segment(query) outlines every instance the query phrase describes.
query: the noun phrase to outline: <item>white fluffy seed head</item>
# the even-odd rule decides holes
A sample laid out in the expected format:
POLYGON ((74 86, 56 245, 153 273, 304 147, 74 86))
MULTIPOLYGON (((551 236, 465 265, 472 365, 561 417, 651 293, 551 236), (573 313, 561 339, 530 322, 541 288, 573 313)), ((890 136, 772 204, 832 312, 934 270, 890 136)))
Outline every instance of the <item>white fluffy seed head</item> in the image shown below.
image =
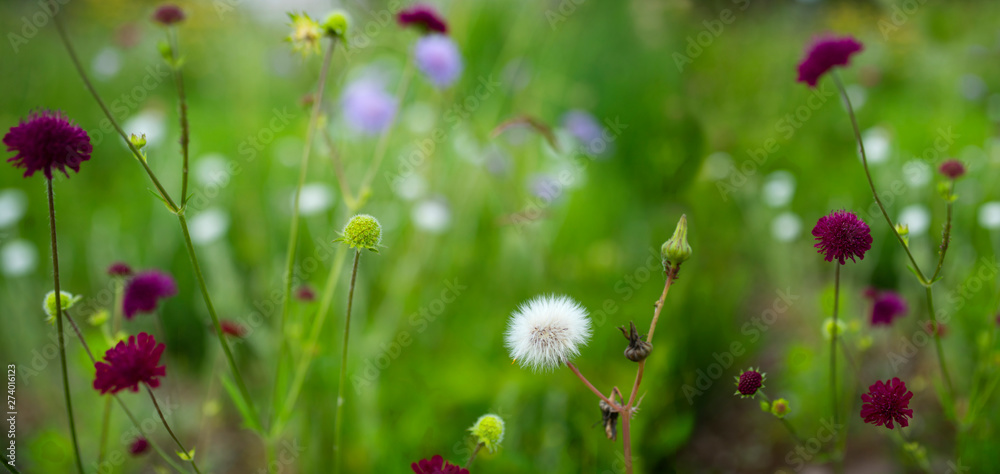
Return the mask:
POLYGON ((505 336, 505 344, 512 358, 523 367, 530 367, 533 371, 550 370, 559 367, 564 361, 579 355, 579 346, 585 345, 591 334, 591 325, 586 309, 576 301, 566 296, 545 295, 534 298, 521 305, 511 316, 505 336))

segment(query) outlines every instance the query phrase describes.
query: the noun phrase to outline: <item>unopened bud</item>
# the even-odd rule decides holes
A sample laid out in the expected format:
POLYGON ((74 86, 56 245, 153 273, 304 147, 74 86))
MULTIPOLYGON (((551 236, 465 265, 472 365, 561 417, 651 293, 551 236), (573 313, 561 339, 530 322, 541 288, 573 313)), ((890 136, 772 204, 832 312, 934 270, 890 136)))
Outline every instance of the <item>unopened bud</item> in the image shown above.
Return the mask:
POLYGON ((784 416, 790 413, 790 406, 787 400, 783 398, 779 398, 772 403, 770 411, 775 416, 779 418, 784 418, 784 416))
POLYGON ((678 265, 689 259, 692 253, 692 249, 687 240, 687 235, 688 229, 686 215, 682 215, 677 225, 673 236, 661 245, 661 256, 665 263, 674 266, 678 265))
POLYGON ((141 150, 147 143, 145 134, 138 135, 134 134, 131 134, 129 141, 137 148, 141 150))
POLYGON ((321 25, 325 33, 329 36, 340 38, 345 38, 346 33, 349 26, 349 22, 345 13, 341 11, 334 11, 329 14, 321 25))

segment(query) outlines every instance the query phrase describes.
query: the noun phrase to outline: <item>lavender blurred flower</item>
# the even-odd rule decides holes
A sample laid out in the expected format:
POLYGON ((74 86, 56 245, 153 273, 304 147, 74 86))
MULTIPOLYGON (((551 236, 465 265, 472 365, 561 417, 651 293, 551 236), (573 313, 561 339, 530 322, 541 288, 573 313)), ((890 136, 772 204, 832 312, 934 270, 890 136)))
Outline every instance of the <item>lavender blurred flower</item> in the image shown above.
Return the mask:
POLYGON ((561 117, 562 127, 566 129, 582 146, 587 153, 594 156, 605 154, 608 148, 608 144, 604 137, 605 129, 593 115, 588 112, 581 110, 575 109, 567 112, 561 117))
POLYGON ((87 132, 75 124, 59 111, 41 110, 31 113, 27 121, 22 120, 17 126, 11 128, 2 140, 8 151, 14 151, 18 154, 6 161, 14 163, 15 168, 25 168, 24 177, 30 177, 37 171, 41 170, 49 181, 53 178, 52 169, 63 172, 68 178, 67 167, 79 173, 80 163, 91 158, 92 146, 87 132))
POLYGON ((863 49, 863 45, 854 38, 849 36, 840 38, 830 36, 817 39, 807 49, 806 56, 798 67, 798 82, 805 82, 811 87, 815 87, 820 77, 835 66, 844 66, 848 64, 851 56, 863 49))
POLYGON ((450 37, 440 34, 432 34, 420 38, 415 45, 414 54, 417 67, 437 88, 442 89, 449 86, 457 80, 461 73, 463 68, 462 58, 457 46, 450 37))
POLYGON ((123 305, 125 319, 132 319, 137 312, 149 312, 154 310, 159 300, 167 297, 174 296, 177 292, 177 285, 171 276, 159 271, 153 270, 138 274, 128 282, 124 292, 123 305))
POLYGON ((397 103, 394 97, 383 90, 377 82, 361 79, 347 86, 342 96, 341 101, 343 116, 349 127, 356 131, 371 135, 376 135, 385 131, 394 120, 397 110, 397 103))

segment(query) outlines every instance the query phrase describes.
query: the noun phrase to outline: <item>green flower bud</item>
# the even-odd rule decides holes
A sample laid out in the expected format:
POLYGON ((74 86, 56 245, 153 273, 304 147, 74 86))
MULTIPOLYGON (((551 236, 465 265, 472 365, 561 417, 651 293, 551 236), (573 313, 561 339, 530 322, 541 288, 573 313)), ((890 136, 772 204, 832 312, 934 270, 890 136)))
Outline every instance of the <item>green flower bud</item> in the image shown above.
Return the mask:
POLYGON ((760 406, 761 410, 765 412, 770 412, 771 408, 770 404, 766 401, 760 401, 760 406))
POLYGON ((772 403, 770 411, 775 416, 779 418, 784 418, 784 416, 790 413, 790 406, 787 400, 783 398, 779 398, 772 403))
MULTIPOLYGON (((55 291, 51 291, 46 294, 43 303, 43 309, 48 317, 47 317, 46 321, 53 322, 57 311, 55 291)), ((83 296, 75 296, 65 291, 60 291, 60 304, 63 311, 70 309, 74 304, 80 300, 83 296)))
POLYGON ((344 12, 338 10, 330 13, 321 25, 326 34, 333 37, 344 38, 349 26, 349 22, 348 18, 344 12))
POLYGON ((842 320, 837 320, 835 325, 833 318, 828 318, 824 321, 823 330, 825 340, 830 340, 835 332, 839 336, 845 333, 846 329, 846 323, 842 320))
POLYGON ((131 134, 130 141, 136 148, 141 150, 147 143, 145 134, 138 135, 134 134, 131 134))
POLYGON ((342 231, 342 237, 335 241, 341 241, 347 244, 352 248, 363 249, 367 249, 376 252, 381 242, 381 226, 377 219, 370 215, 363 214, 353 216, 342 231))
POLYGON ((480 417, 469 430, 477 438, 477 442, 482 444, 492 453, 496 452, 502 442, 504 433, 504 422, 499 416, 492 414, 487 414, 480 417))
POLYGON ((692 250, 687 240, 687 233, 688 229, 686 215, 682 215, 677 225, 673 236, 661 245, 661 256, 665 263, 674 266, 679 265, 690 258, 692 250))

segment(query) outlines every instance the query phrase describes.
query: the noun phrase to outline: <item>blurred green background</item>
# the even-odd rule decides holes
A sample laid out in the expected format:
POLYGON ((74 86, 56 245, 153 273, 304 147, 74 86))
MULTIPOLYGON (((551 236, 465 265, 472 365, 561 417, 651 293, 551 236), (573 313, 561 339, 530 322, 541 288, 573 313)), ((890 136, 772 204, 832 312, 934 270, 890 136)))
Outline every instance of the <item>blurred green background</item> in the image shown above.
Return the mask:
MULTIPOLYGON (((962 159, 971 171, 958 185, 953 239, 942 282, 935 286, 938 308, 951 316, 943 343, 964 414, 974 385, 981 395, 997 377, 995 257, 1000 229, 1000 167, 1000 29, 997 2, 843 1, 520 1, 437 2, 466 61, 461 81, 442 93, 417 74, 409 83, 364 211, 382 220, 385 249, 361 257, 352 326, 343 446, 345 472, 409 472, 409 463, 436 454, 463 465, 474 444, 466 430, 484 412, 501 414, 508 430, 499 454, 480 453, 472 472, 622 473, 621 446, 604 438, 597 401, 567 369, 535 374, 511 364, 502 342, 508 315, 521 302, 541 293, 567 293, 592 311, 596 335, 575 362, 599 388, 630 387, 636 365, 620 355, 625 343, 616 328, 633 320, 644 331, 663 285, 657 251, 684 212, 694 253, 667 299, 641 390, 644 396, 632 433, 640 472, 833 472, 821 454, 802 456, 782 425, 753 401, 733 397, 732 377, 751 364, 767 372, 766 392, 791 401, 789 420, 805 438, 816 437, 828 412, 828 345, 820 328, 832 309, 833 267, 816 254, 809 231, 819 217, 835 209, 853 209, 871 225, 875 242, 865 260, 843 267, 841 313, 849 322, 846 343, 859 370, 842 360, 843 397, 849 400, 848 472, 907 472, 918 469, 894 432, 860 422, 860 391, 877 380, 900 376, 915 394, 909 437, 926 450, 935 472, 945 472, 951 462, 985 473, 995 465, 998 412, 989 397, 973 424, 958 429, 945 418, 934 389, 940 380, 931 344, 894 368, 892 361, 927 319, 922 290, 871 198, 844 110, 828 77, 815 92, 795 81, 795 68, 809 39, 824 32, 856 35, 866 47, 841 74, 857 107, 877 189, 888 190, 889 213, 911 225, 911 247, 925 270, 936 257, 944 215, 935 169, 946 156, 962 159), (591 112, 614 137, 600 156, 583 155, 559 122, 573 108, 591 112), (871 328, 865 287, 897 289, 910 303, 910 312, 890 328, 871 328), (524 127, 491 133, 502 122, 527 113, 556 128, 558 150, 524 127), (709 386, 694 396, 689 389, 707 375, 709 386), (437 129, 443 138, 422 154, 437 129)), ((301 99, 314 89, 320 61, 290 53, 286 10, 304 10, 319 18, 336 6, 352 16, 351 48, 336 54, 323 108, 328 129, 355 192, 377 152, 379 140, 350 133, 340 119, 338 98, 345 83, 375 71, 396 92, 417 34, 399 29, 389 15, 400 3, 350 1, 341 5, 220 0, 182 3, 190 18, 178 29, 190 102, 193 201, 188 214, 218 312, 250 329, 235 351, 258 408, 266 413, 273 393, 281 283, 295 183, 309 113, 301 99)), ((95 352, 104 353, 111 340, 85 320, 109 304, 113 283, 104 270, 114 261, 167 271, 178 280, 180 294, 124 325, 126 333, 151 332, 166 342, 167 377, 157 393, 178 406, 169 419, 207 472, 256 472, 264 466, 263 442, 243 422, 218 380, 226 371, 175 220, 147 190, 151 184, 116 135, 100 130, 103 114, 83 87, 39 2, 3 2, 0 23, 9 43, 0 48, 0 128, 7 130, 37 107, 61 109, 90 133, 96 148, 79 173, 55 182, 63 289, 85 297, 73 311, 95 352)), ((51 326, 45 323, 40 300, 52 288, 44 181, 8 167, 0 175, 0 365, 19 365, 17 453, 22 472, 72 472, 70 445, 51 326)), ((147 133, 149 164, 173 195, 181 188, 176 91, 156 48, 164 32, 149 21, 155 2, 81 0, 60 7, 83 63, 128 133, 147 133)), ((281 472, 328 473, 350 259, 344 261, 318 352, 280 446, 293 457, 281 472)), ((324 140, 316 139, 304 195, 297 278, 321 292, 337 258, 337 233, 349 217, 324 140)), ((93 367, 75 339, 69 344, 70 376, 85 465, 94 469, 104 401, 92 387, 93 367)), ((319 303, 295 301, 290 328, 296 362, 319 303)), ((111 472, 153 472, 166 464, 154 454, 125 460, 111 472)), ((131 425, 114 407, 110 449, 122 451, 131 425)), ((156 420, 142 394, 121 393, 139 419, 156 420)), ((161 427, 151 424, 158 444, 172 446, 161 427)))

